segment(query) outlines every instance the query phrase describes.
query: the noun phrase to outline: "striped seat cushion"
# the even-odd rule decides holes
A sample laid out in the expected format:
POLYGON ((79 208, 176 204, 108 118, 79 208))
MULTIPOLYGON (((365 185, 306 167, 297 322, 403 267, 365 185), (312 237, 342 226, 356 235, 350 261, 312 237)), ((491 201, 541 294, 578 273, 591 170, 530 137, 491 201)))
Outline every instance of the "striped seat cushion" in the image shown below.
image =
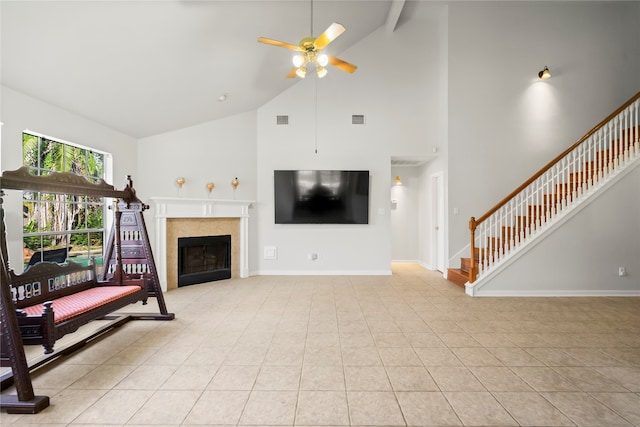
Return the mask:
MULTIPOLYGON (((70 319, 81 314, 88 312, 95 308, 116 300, 122 297, 136 293, 142 289, 138 286, 133 285, 131 286, 106 286, 87 289, 80 292, 57 298, 53 300, 54 320, 56 324, 70 319)), ((38 304, 22 309, 28 315, 41 315, 44 308, 44 304, 38 304)))

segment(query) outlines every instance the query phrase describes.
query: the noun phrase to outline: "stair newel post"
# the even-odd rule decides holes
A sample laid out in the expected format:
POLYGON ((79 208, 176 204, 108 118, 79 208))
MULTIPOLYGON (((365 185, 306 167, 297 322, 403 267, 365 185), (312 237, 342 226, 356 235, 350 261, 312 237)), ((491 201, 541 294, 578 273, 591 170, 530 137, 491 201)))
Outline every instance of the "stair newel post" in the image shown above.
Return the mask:
POLYGON ((476 222, 475 217, 471 217, 469 222, 470 236, 470 256, 469 279, 469 283, 473 283, 475 281, 477 273, 476 269, 475 250, 475 230, 477 225, 476 222))

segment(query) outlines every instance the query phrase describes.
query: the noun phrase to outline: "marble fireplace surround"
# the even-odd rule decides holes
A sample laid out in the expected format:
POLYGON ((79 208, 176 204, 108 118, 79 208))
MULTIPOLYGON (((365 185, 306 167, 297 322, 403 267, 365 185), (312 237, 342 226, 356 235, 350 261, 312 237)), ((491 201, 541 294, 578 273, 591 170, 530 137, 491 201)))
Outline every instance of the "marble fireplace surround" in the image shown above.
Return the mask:
POLYGON ((244 200, 229 200, 151 197, 155 223, 155 236, 153 248, 160 282, 163 290, 177 289, 177 238, 230 234, 232 241, 232 278, 237 277, 244 278, 248 277, 248 235, 249 207, 255 202, 244 200))

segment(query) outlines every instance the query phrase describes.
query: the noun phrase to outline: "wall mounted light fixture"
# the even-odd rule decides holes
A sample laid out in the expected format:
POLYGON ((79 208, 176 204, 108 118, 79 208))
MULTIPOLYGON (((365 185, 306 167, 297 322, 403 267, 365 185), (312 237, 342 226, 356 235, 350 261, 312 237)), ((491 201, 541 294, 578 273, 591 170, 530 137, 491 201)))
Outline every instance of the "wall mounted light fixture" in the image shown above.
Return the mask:
POLYGON ((178 193, 177 191, 178 196, 180 195, 180 191, 185 183, 186 181, 184 177, 180 177, 176 178, 176 182, 178 189, 178 193))
POLYGON ((399 175, 395 177, 395 185, 400 186, 402 185, 401 177, 399 175))
POLYGON ((549 70, 547 66, 545 66, 543 70, 538 73, 538 77, 541 79, 547 79, 551 77, 550 71, 549 70))
POLYGON ((235 193, 239 184, 239 181, 237 177, 236 177, 231 181, 231 185, 233 189, 233 198, 235 201, 235 193))

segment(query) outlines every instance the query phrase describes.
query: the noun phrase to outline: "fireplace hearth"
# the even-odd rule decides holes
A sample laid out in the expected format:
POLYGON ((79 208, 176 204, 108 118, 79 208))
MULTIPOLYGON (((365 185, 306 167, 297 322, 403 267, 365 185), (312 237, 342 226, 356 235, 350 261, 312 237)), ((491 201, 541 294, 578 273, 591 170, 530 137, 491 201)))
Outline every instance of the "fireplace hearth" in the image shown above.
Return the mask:
POLYGON ((232 278, 231 277, 231 235, 183 237, 178 238, 178 287, 232 278))

